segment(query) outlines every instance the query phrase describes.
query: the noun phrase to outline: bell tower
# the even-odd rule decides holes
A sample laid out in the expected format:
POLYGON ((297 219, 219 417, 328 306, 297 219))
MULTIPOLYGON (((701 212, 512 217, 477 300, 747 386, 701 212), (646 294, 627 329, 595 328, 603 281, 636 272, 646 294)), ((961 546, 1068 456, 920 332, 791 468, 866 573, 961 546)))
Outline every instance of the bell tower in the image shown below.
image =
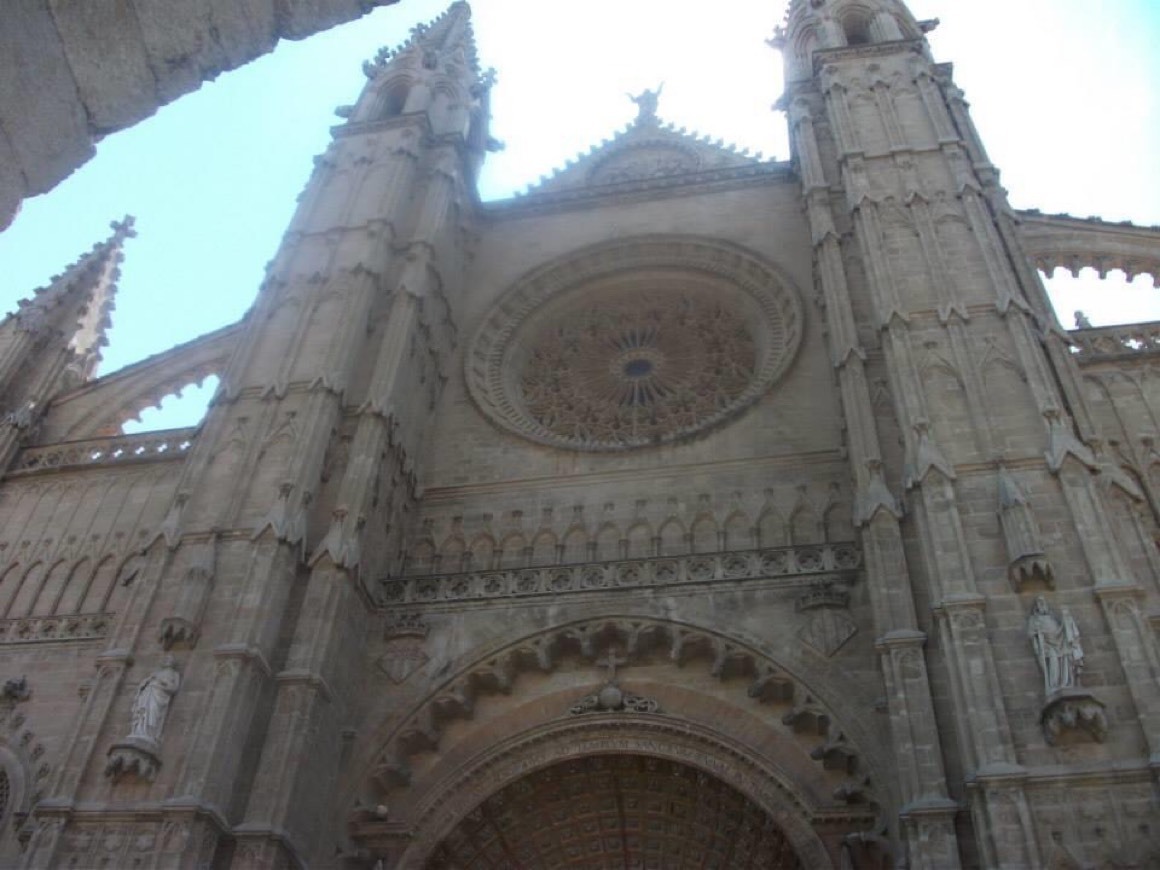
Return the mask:
MULTIPOLYGON (((791 139, 814 246, 816 280, 841 396, 862 534, 901 789, 900 833, 912 867, 953 867, 972 852, 968 837, 956 842, 955 817, 958 801, 968 803, 983 866, 1039 866, 1043 839, 1032 814, 1011 716, 1052 718, 1053 704, 1027 711, 1000 679, 1009 649, 997 649, 993 640, 1003 612, 1027 613, 1034 596, 1018 561, 1041 547, 1008 521, 1005 563, 979 541, 995 523, 995 509, 1030 511, 1024 491, 1057 492, 1066 508, 1057 517, 1077 539, 1083 557, 1060 585, 1087 592, 1105 611, 1137 584, 1114 542, 1098 483, 1099 449, 1073 357, 1017 231, 1017 220, 977 134, 949 64, 935 63, 924 35, 938 22, 919 22, 898 0, 794 0, 775 42, 784 52, 791 139), (936 718, 954 721, 954 731, 936 728, 936 718), (970 783, 965 792, 948 785, 956 780, 970 783)), ((1150 642, 1134 630, 1111 631, 1153 753, 1157 744, 1157 688, 1132 674, 1133 650, 1150 642)), ((1059 509, 1040 496, 1040 516, 1059 509)))
MULTIPOLYGON (((400 538, 415 504, 420 449, 457 340, 456 313, 469 254, 472 186, 488 146, 488 92, 493 78, 478 67, 467 4, 459 1, 429 25, 416 27, 407 43, 363 65, 368 81, 356 105, 337 110, 345 119, 320 157, 244 327, 162 525, 145 551, 141 578, 161 595, 133 598, 114 651, 102 656, 90 702, 83 711, 48 805, 68 806, 95 763, 92 734, 115 731, 125 716, 125 688, 169 654, 182 675, 182 692, 200 697, 183 757, 121 758, 109 777, 131 768, 161 778, 172 795, 164 811, 193 826, 200 847, 182 860, 209 862, 222 832, 205 807, 240 815, 233 868, 280 866, 317 847, 308 840, 327 811, 328 787, 359 690, 354 661, 377 595, 375 582, 399 556, 400 538), (290 842, 279 832, 299 831, 290 842)), ((60 843, 47 834, 30 844, 30 866, 51 866, 60 843)), ((126 230, 119 230, 103 259, 112 262, 126 230)))

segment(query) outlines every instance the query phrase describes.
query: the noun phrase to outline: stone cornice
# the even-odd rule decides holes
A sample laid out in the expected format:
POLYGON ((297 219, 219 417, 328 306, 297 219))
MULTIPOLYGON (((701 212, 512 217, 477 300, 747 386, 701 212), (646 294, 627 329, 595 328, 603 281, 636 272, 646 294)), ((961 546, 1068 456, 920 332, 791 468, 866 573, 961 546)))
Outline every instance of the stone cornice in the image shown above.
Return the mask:
POLYGON ((734 471, 755 473, 759 470, 788 469, 833 465, 839 473, 845 474, 846 463, 839 451, 835 449, 782 456, 748 457, 725 460, 667 464, 651 468, 510 479, 452 486, 433 485, 425 488, 423 499, 425 504, 443 500, 457 500, 465 497, 507 493, 513 491, 557 490, 571 485, 585 487, 631 481, 668 480, 688 472, 724 474, 734 471))
POLYGON ((840 543, 688 555, 503 570, 490 570, 385 580, 382 586, 388 607, 404 607, 526 599, 539 600, 570 594, 605 592, 646 587, 676 587, 776 579, 785 579, 796 585, 822 576, 849 583, 862 562, 862 553, 856 543, 840 543))
POLYGON ((575 208, 621 205, 632 202, 700 194, 749 187, 755 184, 797 183, 797 176, 790 162, 779 161, 715 169, 678 175, 653 177, 614 184, 532 194, 522 197, 485 203, 480 205, 480 216, 487 221, 520 218, 533 214, 564 211, 575 208))

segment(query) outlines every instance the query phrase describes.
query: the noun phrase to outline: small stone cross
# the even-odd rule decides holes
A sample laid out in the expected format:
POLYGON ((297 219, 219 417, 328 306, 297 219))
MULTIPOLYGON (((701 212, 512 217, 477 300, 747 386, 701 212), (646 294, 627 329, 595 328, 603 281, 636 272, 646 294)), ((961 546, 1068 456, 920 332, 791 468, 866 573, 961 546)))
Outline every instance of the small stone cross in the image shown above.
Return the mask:
POLYGON ((629 663, 628 659, 617 656, 617 648, 614 646, 610 648, 606 657, 602 659, 598 659, 595 663, 598 667, 608 667, 608 683, 615 682, 617 666, 629 663))

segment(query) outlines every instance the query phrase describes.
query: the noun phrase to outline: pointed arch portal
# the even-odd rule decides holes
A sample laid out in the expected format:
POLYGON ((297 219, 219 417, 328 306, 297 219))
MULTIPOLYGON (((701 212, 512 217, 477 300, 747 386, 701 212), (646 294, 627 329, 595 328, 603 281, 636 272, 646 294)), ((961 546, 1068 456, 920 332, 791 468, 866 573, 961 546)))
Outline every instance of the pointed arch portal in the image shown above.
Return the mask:
POLYGON ((501 867, 540 870, 574 868, 720 868, 724 870, 796 870, 804 865, 780 827, 763 809, 720 778, 677 761, 638 754, 595 754, 554 764, 531 773, 495 792, 463 818, 439 845, 425 866, 430 870, 488 870, 501 867))

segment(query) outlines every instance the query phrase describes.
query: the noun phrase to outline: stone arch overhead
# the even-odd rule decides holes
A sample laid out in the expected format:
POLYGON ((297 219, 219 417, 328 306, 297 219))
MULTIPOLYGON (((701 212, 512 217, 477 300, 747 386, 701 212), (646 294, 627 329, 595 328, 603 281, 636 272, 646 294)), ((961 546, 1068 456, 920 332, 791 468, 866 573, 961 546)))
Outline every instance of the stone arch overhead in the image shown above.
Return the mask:
POLYGON ((1138 274, 1150 275, 1156 288, 1160 288, 1160 227, 1139 227, 1128 222, 1112 223, 1093 218, 1081 219, 1065 215, 1048 216, 1032 210, 1017 213, 1020 220, 1020 236, 1033 263, 1050 277, 1058 267, 1062 267, 1077 275, 1082 268, 1093 267, 1103 279, 1110 270, 1120 269, 1130 281, 1138 274))
POLYGON ((145 409, 156 405, 164 398, 191 384, 199 384, 209 375, 220 375, 224 370, 241 333, 242 322, 237 322, 88 383, 55 401, 50 410, 43 439, 51 442, 78 440, 108 434, 119 434, 120 425, 145 409))
MULTIPOLYGON (((439 749, 442 736, 450 722, 471 719, 478 697, 516 692, 522 672, 552 673, 565 656, 595 660, 613 644, 629 658, 662 655, 678 668, 696 664, 708 668, 711 676, 723 682, 736 681, 739 704, 751 704, 780 716, 780 722, 808 744, 809 757, 822 769, 843 771, 848 778, 833 798, 852 804, 867 801, 873 784, 890 781, 875 773, 888 769, 890 762, 884 737, 869 724, 864 712, 849 702, 861 694, 855 680, 830 665, 810 667, 799 661, 792 670, 778 662, 758 642, 672 620, 627 616, 602 616, 567 623, 464 656, 443 671, 450 673, 402 716, 390 720, 380 711, 372 711, 367 719, 385 723, 367 738, 362 755, 349 769, 368 774, 380 792, 386 794, 411 784, 411 756, 439 749)), ((891 802, 889 796, 873 799, 879 804, 891 802)))
MULTIPOLYGON (((628 722, 613 716, 598 716, 591 719, 556 721, 504 740, 439 782, 413 812, 414 823, 393 866, 420 868, 458 822, 492 794, 532 773, 560 762, 597 754, 639 754, 682 763, 725 781, 766 812, 781 829, 805 866, 822 870, 836 866, 831 855, 812 823, 810 808, 802 803, 794 787, 743 744, 725 740, 701 726, 644 718, 628 722)), ((351 828, 356 839, 378 852, 394 833, 379 829, 388 836, 379 838, 366 813, 356 815, 351 828)))

